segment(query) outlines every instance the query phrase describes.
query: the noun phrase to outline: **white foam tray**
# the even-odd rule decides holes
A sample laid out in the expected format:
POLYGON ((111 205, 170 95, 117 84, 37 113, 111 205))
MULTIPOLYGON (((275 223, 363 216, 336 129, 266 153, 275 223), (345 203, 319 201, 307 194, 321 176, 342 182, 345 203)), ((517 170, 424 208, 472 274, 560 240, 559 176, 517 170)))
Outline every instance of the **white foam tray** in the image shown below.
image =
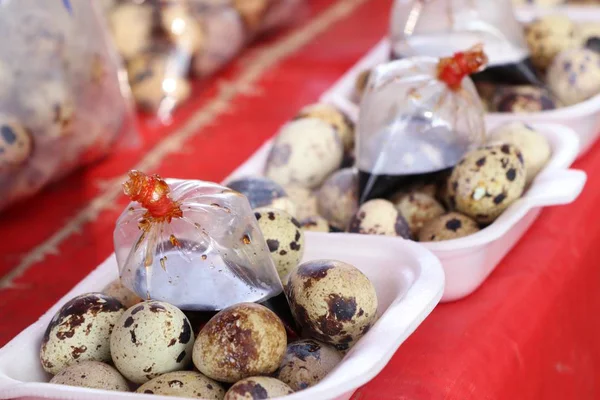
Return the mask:
MULTIPOLYGON (((542 207, 570 203, 578 197, 586 181, 586 174, 582 171, 568 169, 578 155, 579 139, 572 129, 563 125, 535 123, 531 125, 549 140, 553 153, 549 163, 539 174, 523 197, 513 204, 492 224, 474 235, 449 241, 441 242, 421 243, 441 260, 446 276, 446 282, 442 302, 457 300, 470 294, 480 286, 503 258, 518 241, 537 217, 542 207)), ((268 141, 248 160, 233 173, 232 177, 261 174, 263 170, 272 142, 268 141)), ((493 129, 500 121, 490 121, 489 128, 493 129)))
MULTIPOLYGON (((444 285, 444 275, 439 261, 422 246, 412 242, 390 238, 378 238, 359 235, 333 235, 321 233, 307 232, 304 260, 325 258, 341 260, 352 264, 364 272, 374 284, 378 295, 380 318, 372 328, 349 352, 338 366, 324 380, 314 387, 285 397, 290 400, 311 399, 348 399, 354 391, 377 375, 387 363, 398 348, 422 322, 440 300, 444 285)), ((116 261, 113 254, 66 295, 36 322, 21 333, 0 350, 0 399, 24 398, 33 399, 85 399, 89 400, 145 398, 159 400, 173 397, 106 391, 80 388, 45 383, 50 378, 42 369, 39 359, 39 349, 44 332, 51 318, 62 305, 75 296, 86 292, 99 291, 118 276, 116 261)))
MULTIPOLYGON (((600 135, 600 94, 596 96, 578 104, 554 110, 532 113, 490 113, 486 115, 486 122, 493 125, 509 121, 523 121, 529 123, 558 123, 571 127, 578 134, 580 141, 580 148, 579 155, 584 154, 593 144, 600 135)), ((374 47, 327 91, 321 97, 321 101, 330 103, 338 107, 353 119, 357 119, 359 111, 359 106, 354 99, 354 90, 356 79, 361 72, 389 60, 390 44, 388 39, 384 38, 374 47)), ((517 14, 520 21, 527 22, 541 15, 561 13, 579 22, 590 22, 597 21, 600 25, 600 12, 595 9, 584 7, 567 6, 554 9, 547 9, 536 7, 522 7, 518 9, 517 14)))

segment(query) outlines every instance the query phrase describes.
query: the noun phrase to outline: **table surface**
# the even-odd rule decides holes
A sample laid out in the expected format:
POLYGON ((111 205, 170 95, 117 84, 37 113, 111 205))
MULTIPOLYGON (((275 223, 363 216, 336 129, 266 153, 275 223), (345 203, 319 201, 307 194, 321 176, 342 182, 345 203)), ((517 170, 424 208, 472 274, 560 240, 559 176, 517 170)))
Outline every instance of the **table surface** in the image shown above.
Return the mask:
MULTIPOLYGON (((304 105, 313 102, 387 32, 390 0, 311 0, 307 11, 299 14, 297 24, 262 41, 244 52, 241 57, 208 82, 194 84, 194 99, 177 111, 171 124, 163 127, 151 118, 140 116, 139 123, 143 141, 137 148, 126 149, 47 188, 41 194, 0 214, 0 327, 0 346, 35 320, 112 252, 112 232, 115 220, 126 203, 119 187, 127 170, 134 168, 169 176, 220 181, 255 150, 304 105)), ((575 204, 544 210, 531 229, 477 292, 462 301, 440 305, 404 344, 383 371, 375 379, 355 393, 354 399, 589 399, 600 398, 600 291, 599 210, 600 196, 600 144, 574 164, 589 173, 588 185, 575 204)))

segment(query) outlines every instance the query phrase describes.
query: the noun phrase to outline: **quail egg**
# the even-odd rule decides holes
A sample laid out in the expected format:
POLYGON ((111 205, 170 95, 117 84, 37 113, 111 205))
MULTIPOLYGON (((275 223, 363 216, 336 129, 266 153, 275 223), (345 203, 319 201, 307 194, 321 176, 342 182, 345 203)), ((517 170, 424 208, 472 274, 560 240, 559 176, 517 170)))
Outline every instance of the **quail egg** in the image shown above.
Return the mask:
POLYGON ((522 154, 514 145, 506 144, 488 146, 468 152, 455 167, 448 181, 448 192, 450 201, 456 210, 472 218, 479 223, 491 223, 509 206, 521 196, 524 190, 526 179, 526 172, 522 154))
POLYGON ((266 242, 280 278, 284 283, 287 276, 298 264, 302 258, 304 251, 304 235, 299 222, 293 217, 283 211, 272 208, 259 208, 255 210, 255 216, 258 222, 259 227, 266 242))
POLYGON ((317 193, 317 201, 318 213, 326 219, 332 227, 338 230, 345 231, 358 208, 358 176, 355 170, 351 168, 346 168, 335 172, 324 183, 317 193))
POLYGON ((177 371, 161 375, 141 385, 136 391, 137 393, 152 394, 156 395, 217 400, 222 400, 226 392, 220 384, 196 371, 177 371))
POLYGON ((419 232, 419 242, 431 242, 455 239, 473 234, 480 230, 478 224, 470 218, 462 214, 455 212, 451 212, 436 218, 428 222, 419 232))
POLYGON ((35 89, 29 90, 23 90, 19 95, 19 103, 24 116, 23 122, 32 130, 34 135, 45 136, 52 139, 59 138, 70 135, 73 131, 75 114, 75 101, 67 86, 64 82, 56 81, 46 81, 35 85, 35 89))
POLYGON ((107 364, 96 361, 83 361, 83 362, 71 365, 63 369, 50 380, 50 383, 72 386, 119 391, 129 391, 129 387, 127 382, 123 376, 114 368, 107 364))
POLYGON ((251 176, 238 179, 232 181, 227 184, 229 188, 238 192, 246 196, 252 209, 263 207, 269 207, 282 210, 293 216, 297 214, 297 206, 281 186, 268 178, 251 176))
POLYGON ((258 376, 244 379, 234 384, 228 391, 225 396, 224 400, 237 400, 260 399, 278 398, 282 396, 285 396, 294 392, 289 386, 275 378, 258 376))
POLYGON ((533 22, 526 27, 525 32, 527 43, 529 47, 533 64, 542 71, 545 71, 550 65, 557 54, 564 50, 571 49, 577 47, 580 41, 576 25, 567 16, 561 15, 547 15, 533 22))
POLYGON ((499 87, 491 99, 491 111, 507 113, 531 113, 556 109, 562 106, 546 89, 530 86, 507 86, 505 87, 499 87))
POLYGON ((217 314, 202 328, 194 345, 193 354, 194 364, 198 370, 210 378, 223 382, 235 382, 251 376, 272 374, 279 366, 286 350, 287 340, 285 328, 275 313, 263 306, 253 303, 242 303, 225 309, 217 314))
POLYGON ((402 197, 394 204, 407 223, 413 237, 416 237, 420 229, 429 221, 445 213, 444 207, 433 197, 423 192, 414 191, 402 197))
POLYGON ((313 118, 320 119, 332 126, 338 134, 344 145, 345 152, 351 151, 354 147, 354 125, 343 113, 333 106, 325 103, 317 103, 303 107, 296 117, 297 119, 306 118, 313 118))
POLYGON ((205 38, 203 29, 199 21, 191 14, 189 9, 183 4, 176 3, 174 4, 167 4, 160 9, 161 25, 169 37, 175 44, 178 48, 193 53, 201 51, 205 38))
POLYGON ((332 126, 320 119, 314 118, 302 118, 290 122, 283 126, 275 139, 274 144, 268 157, 265 172, 266 176, 282 185, 296 184, 311 189, 319 187, 328 176, 341 166, 343 158, 344 148, 340 137, 332 126))
POLYGON ((300 221, 300 225, 304 231, 324 232, 330 232, 330 227, 326 219, 320 216, 316 215, 315 216, 309 217, 300 221))
POLYGON ((179 104, 188 98, 191 90, 189 82, 183 77, 179 75, 175 76, 169 75, 168 68, 172 68, 172 64, 178 61, 167 53, 163 54, 159 52, 143 52, 132 58, 128 65, 127 69, 133 97, 139 106, 146 111, 157 111, 166 98, 174 105, 179 104))
POLYGON ((549 142, 546 138, 532 127, 522 122, 512 122, 498 127, 490 133, 490 143, 508 143, 517 147, 521 152, 523 156, 526 172, 526 185, 530 184, 536 176, 548 162, 551 156, 552 152, 549 142))
POLYGON ((17 120, 4 116, 0 116, 0 172, 7 171, 17 166, 21 165, 29 159, 33 149, 33 142, 30 133, 17 120))
POLYGON ((125 2, 113 8, 109 15, 109 21, 114 42, 119 52, 124 59, 128 60, 139 54, 150 45, 153 26, 153 17, 154 11, 152 6, 125 2))
POLYGON ((111 360, 110 336, 113 328, 125 310, 124 306, 116 299, 99 293, 88 293, 76 297, 69 301, 59 309, 50 322, 45 332, 40 352, 41 363, 45 371, 55 374, 69 365, 87 360, 107 362, 111 360))
POLYGON ((600 38, 600 24, 594 21, 594 22, 578 22, 578 28, 580 40, 580 44, 585 47, 587 43, 591 40, 598 39, 600 38))
POLYGON ((342 355, 334 348, 330 346, 311 339, 305 339, 289 344, 286 351, 284 358, 280 367, 275 375, 275 377, 288 385, 295 391, 299 391, 315 385, 325 377, 342 359, 342 355))
POLYGON ((117 322, 110 338, 110 342, 113 362, 119 371, 132 382, 142 384, 164 373, 186 369, 191 358, 194 341, 194 336, 190 323, 181 310, 167 303, 156 301, 148 301, 133 306, 126 311, 117 322))
POLYGON ((106 295, 117 299, 122 304, 127 308, 128 308, 143 301, 138 295, 123 285, 120 279, 116 279, 104 288, 102 292, 106 295))
POLYGON ((313 216, 318 214, 317 207, 317 199, 316 195, 313 191, 297 185, 288 185, 283 188, 296 207, 295 217, 300 220, 313 216))
POLYGON ((292 313, 295 319, 302 329, 303 334, 328 344, 334 345, 338 350, 346 350, 369 330, 377 318, 377 294, 373 285, 363 273, 352 265, 340 261, 330 260, 316 260, 303 263, 291 274, 286 288, 286 292, 292 313))
POLYGON ((362 204, 350 222, 348 232, 355 233, 376 235, 397 236, 405 238, 410 238, 410 229, 408 223, 394 205, 389 201, 382 199, 373 199, 362 204))
POLYGON ((588 49, 575 49, 563 52, 557 56, 548 70, 547 81, 549 87, 565 105, 572 105, 588 99, 600 93, 600 54, 588 49))

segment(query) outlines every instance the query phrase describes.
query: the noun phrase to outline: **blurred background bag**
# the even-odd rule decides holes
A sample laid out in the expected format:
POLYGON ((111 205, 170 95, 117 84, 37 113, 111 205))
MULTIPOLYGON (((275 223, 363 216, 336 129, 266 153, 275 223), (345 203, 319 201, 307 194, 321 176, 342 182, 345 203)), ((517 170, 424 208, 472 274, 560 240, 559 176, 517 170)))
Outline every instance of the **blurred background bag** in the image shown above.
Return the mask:
POLYGON ((119 138, 130 142, 136 138, 128 95, 129 91, 118 56, 112 47, 104 21, 92 2, 60 0, 5 0, 0 3, 0 33, 4 40, 0 48, 0 192, 0 209, 17 200, 30 195, 79 166, 92 162, 109 153, 119 138))

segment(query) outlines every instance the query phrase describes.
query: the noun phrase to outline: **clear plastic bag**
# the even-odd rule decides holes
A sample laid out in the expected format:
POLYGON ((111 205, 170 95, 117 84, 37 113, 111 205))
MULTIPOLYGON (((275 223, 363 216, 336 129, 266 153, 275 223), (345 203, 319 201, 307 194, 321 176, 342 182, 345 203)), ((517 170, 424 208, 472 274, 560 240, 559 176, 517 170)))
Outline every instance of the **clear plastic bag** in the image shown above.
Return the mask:
POLYGON ((413 57, 379 65, 372 70, 361 101, 357 130, 357 166, 359 170, 360 202, 389 195, 404 184, 415 178, 421 179, 453 167, 468 150, 485 142, 484 109, 473 82, 467 75, 483 68, 487 59, 478 46, 466 53, 458 53, 449 58, 413 57))
POLYGON ((489 59, 487 68, 473 76, 473 80, 507 84, 530 85, 543 85, 531 63, 529 50, 524 35, 524 29, 515 17, 511 0, 396 0, 392 13, 390 33, 392 44, 392 59, 414 56, 447 57, 456 52, 475 45, 479 43, 483 44, 489 59))
POLYGON ((0 193, 0 210, 11 203, 34 193, 48 183, 61 177, 76 167, 93 161, 107 154, 119 138, 133 144, 136 138, 127 83, 123 81, 120 59, 112 47, 103 18, 90 2, 59 0, 5 0, 0 3, 0 33, 4 39, 0 52, 0 193))
POLYGON ((242 302, 256 302, 268 299, 282 292, 282 286, 265 241, 246 197, 230 189, 213 183, 191 180, 163 180, 156 175, 148 176, 133 170, 124 186, 125 192, 133 200, 118 219, 114 234, 114 245, 122 283, 141 297, 169 302, 185 310, 199 310, 214 311, 242 302))
POLYGON ((106 9, 116 45, 127 64, 133 94, 138 104, 143 110, 156 113, 161 121, 168 122, 174 108, 189 98, 191 92, 189 78, 193 76, 202 78, 212 74, 234 58, 255 37, 291 20, 302 0, 118 0, 106 9))

